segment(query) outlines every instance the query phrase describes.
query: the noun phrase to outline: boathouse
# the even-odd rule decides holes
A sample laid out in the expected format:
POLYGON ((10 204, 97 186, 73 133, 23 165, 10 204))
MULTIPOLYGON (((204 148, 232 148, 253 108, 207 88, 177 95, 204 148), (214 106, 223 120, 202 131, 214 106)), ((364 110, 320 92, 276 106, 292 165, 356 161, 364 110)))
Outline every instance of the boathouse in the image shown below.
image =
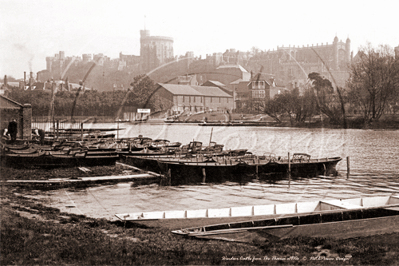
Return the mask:
POLYGON ((218 87, 202 86, 167 84, 159 83, 159 88, 157 92, 158 96, 167 100, 173 104, 171 111, 178 113, 186 111, 196 112, 207 111, 220 111, 233 109, 234 104, 233 97, 219 88, 218 87))
POLYGON ((25 104, 23 105, 4 96, 0 94, 0 122, 1 120, 0 128, 3 133, 3 129, 7 128, 10 121, 16 119, 18 127, 17 139, 23 139, 30 140, 32 132, 31 128, 32 114, 32 109, 31 104, 25 104))

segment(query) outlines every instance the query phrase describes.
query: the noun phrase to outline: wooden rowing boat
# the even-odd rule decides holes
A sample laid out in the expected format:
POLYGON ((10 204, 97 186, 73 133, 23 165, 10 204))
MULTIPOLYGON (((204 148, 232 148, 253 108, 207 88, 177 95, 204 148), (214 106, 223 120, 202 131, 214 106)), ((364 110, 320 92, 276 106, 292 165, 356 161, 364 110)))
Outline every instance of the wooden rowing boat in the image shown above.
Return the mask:
POLYGON ((263 242, 268 239, 280 239, 303 236, 314 237, 329 237, 342 239, 388 233, 399 232, 399 196, 392 196, 386 197, 365 198, 361 200, 362 205, 357 205, 351 204, 347 206, 342 206, 327 204, 324 202, 320 202, 321 209, 312 212, 302 213, 295 213, 262 219, 256 219, 231 223, 214 224, 171 231, 172 233, 200 238, 253 243, 258 242, 263 242), (326 205, 327 210, 323 210, 323 205, 326 205), (331 208, 327 205, 334 206, 331 208))
POLYGON ((101 151, 78 149, 73 149, 66 151, 42 151, 38 150, 35 152, 29 153, 9 153, 2 155, 2 162, 6 165, 15 167, 32 168, 63 167, 86 166, 114 165, 119 158, 119 156, 115 150, 111 151, 101 151))
POLYGON ((258 156, 250 154, 238 155, 225 155, 223 152, 218 154, 196 154, 188 156, 179 156, 175 155, 167 156, 125 156, 121 159, 126 163, 147 170, 159 173, 168 176, 171 180, 171 185, 209 183, 218 183, 227 181, 244 182, 251 180, 256 176, 262 179, 274 180, 288 177, 287 172, 292 178, 303 177, 312 177, 320 175, 337 175, 336 166, 342 158, 338 157, 310 159, 310 155, 304 154, 294 154, 291 160, 267 156, 258 156))
MULTIPOLYGON (((115 214, 119 219, 126 222, 130 222, 151 227, 165 227, 171 229, 191 228, 208 226, 214 224, 229 224, 243 222, 264 220, 271 219, 281 219, 285 217, 296 217, 307 214, 322 214, 331 211, 339 211, 361 209, 377 207, 388 207, 394 204, 399 204, 399 196, 376 196, 374 197, 366 197, 362 198, 325 200, 306 202, 284 203, 280 204, 260 205, 235 207, 208 209, 174 210, 168 211, 138 212, 115 214)), ((175 231, 185 234, 192 229, 184 231, 175 231)))

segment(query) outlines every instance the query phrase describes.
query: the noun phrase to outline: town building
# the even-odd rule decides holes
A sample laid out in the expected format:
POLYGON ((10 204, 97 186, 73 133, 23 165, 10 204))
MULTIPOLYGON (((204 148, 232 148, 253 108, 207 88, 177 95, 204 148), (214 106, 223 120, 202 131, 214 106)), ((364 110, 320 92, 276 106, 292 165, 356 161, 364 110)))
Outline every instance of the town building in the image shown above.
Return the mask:
POLYGON ((173 104, 171 111, 175 114, 181 113, 185 111, 195 112, 225 110, 232 110, 234 105, 233 101, 233 97, 217 87, 170 84, 158 83, 159 87, 156 93, 159 97, 173 104))
POLYGON ((30 140, 32 132, 31 128, 32 118, 32 108, 30 104, 25 104, 23 105, 4 96, 0 94, 0 126, 1 132, 8 127, 9 122, 15 119, 17 122, 18 128, 17 139, 25 139, 30 140))
POLYGON ((252 110, 259 109, 259 106, 266 104, 277 95, 289 91, 284 85, 278 84, 274 78, 264 74, 258 73, 252 77, 250 81, 240 81, 234 83, 234 95, 235 109, 247 109, 252 110))
POLYGON ((277 79, 282 80, 286 85, 291 84, 294 88, 306 83, 309 73, 316 72, 330 80, 334 86, 345 86, 345 83, 349 76, 348 65, 351 61, 353 55, 351 51, 351 42, 349 38, 343 43, 336 36, 331 44, 323 43, 314 45, 300 46, 277 47, 277 50, 260 53, 251 58, 252 65, 264 66, 262 72, 272 74, 277 79))

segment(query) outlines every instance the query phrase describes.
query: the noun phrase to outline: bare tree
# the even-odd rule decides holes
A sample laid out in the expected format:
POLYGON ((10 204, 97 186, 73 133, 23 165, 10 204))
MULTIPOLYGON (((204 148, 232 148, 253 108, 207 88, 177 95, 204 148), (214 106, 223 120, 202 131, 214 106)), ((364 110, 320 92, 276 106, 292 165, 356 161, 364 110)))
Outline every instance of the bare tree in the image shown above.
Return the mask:
POLYGON ((398 99, 399 61, 394 56, 393 49, 386 45, 380 45, 377 49, 369 45, 360 48, 358 55, 352 63, 350 67, 350 78, 348 84, 350 89, 349 98, 353 104, 362 110, 365 123, 369 123, 380 118, 389 104, 398 99))

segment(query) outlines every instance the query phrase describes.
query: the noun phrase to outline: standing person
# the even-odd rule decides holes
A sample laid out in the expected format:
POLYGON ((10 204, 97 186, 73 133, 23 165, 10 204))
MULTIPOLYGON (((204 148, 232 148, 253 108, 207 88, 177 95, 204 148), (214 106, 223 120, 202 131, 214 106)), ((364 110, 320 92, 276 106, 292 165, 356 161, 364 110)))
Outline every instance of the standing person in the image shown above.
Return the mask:
POLYGON ((14 119, 9 123, 8 128, 8 133, 10 134, 11 138, 11 142, 15 142, 16 140, 16 138, 18 130, 17 125, 18 127, 16 120, 14 119))
POLYGON ((40 139, 40 145, 44 145, 45 133, 45 131, 41 129, 35 129, 35 133, 40 139))

